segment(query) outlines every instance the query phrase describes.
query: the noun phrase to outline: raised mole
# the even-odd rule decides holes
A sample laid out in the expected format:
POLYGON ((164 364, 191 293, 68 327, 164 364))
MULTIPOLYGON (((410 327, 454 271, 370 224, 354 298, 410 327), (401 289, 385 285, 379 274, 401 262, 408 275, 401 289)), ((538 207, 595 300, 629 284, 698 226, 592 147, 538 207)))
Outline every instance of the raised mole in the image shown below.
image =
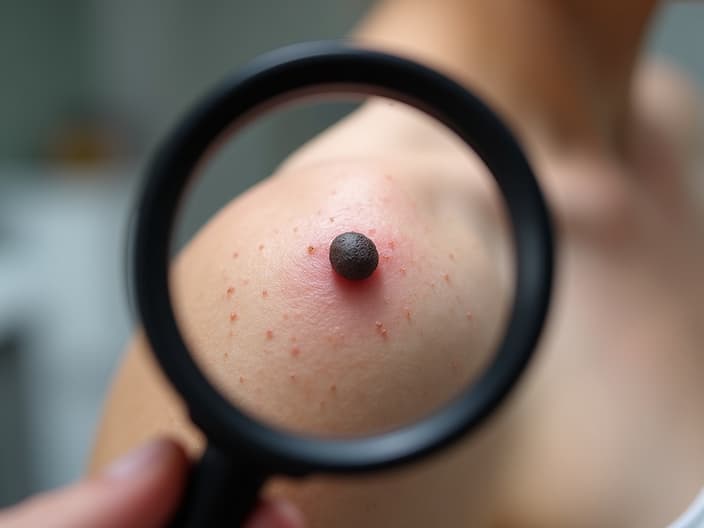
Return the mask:
POLYGON ((362 280, 370 277, 377 267, 379 259, 377 248, 372 240, 362 234, 355 232, 346 232, 335 237, 330 246, 329 256, 332 267, 336 273, 349 280, 362 280))

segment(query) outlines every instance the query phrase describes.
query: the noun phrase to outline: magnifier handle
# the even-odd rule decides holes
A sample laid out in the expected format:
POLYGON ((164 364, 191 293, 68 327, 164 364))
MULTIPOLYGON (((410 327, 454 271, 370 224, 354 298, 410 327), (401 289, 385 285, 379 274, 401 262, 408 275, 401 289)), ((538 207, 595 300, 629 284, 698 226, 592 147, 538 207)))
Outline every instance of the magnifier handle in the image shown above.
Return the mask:
POLYGON ((265 479, 262 473, 235 461, 209 443, 202 458, 195 463, 188 478, 188 483, 179 508, 169 526, 171 528, 200 528, 239 527, 254 508, 257 502, 259 491, 265 479))

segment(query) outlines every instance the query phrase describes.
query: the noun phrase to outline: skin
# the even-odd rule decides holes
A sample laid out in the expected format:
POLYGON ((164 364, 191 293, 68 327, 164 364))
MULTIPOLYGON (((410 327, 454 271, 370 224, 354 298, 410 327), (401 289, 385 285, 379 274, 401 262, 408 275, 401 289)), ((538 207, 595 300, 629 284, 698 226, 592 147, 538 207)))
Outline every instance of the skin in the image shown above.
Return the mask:
MULTIPOLYGON (((184 450, 172 441, 159 439, 115 462, 99 475, 55 492, 42 494, 0 513, 0 528, 27 528, 40 526, 50 528, 121 528, 127 526, 135 528, 156 528, 164 526, 177 505, 183 491, 188 463, 184 450)), ((268 501, 260 504, 245 524, 245 528, 299 528, 302 524, 300 515, 291 505, 281 501, 268 501)))
MULTIPOLYGON (((466 83, 502 112, 527 148, 558 223, 560 241, 557 286, 548 326, 530 371, 501 413, 474 435, 434 458, 393 472, 352 479, 317 477, 300 482, 274 479, 264 495, 288 497, 303 511, 309 526, 659 527, 673 521, 704 483, 704 429, 701 343, 704 339, 704 291, 700 277, 704 263, 700 144, 698 95, 679 74, 666 66, 637 64, 636 55, 656 3, 640 0, 619 2, 442 0, 434 3, 400 0, 380 3, 355 33, 361 41, 429 63, 466 83)), ((446 400, 479 370, 499 336, 511 291, 510 259, 499 201, 480 165, 436 126, 400 105, 372 101, 293 155, 273 176, 232 202, 203 228, 174 265, 175 300, 189 339, 204 369, 230 398, 268 421, 321 434, 359 434, 402 423, 446 400), (380 252, 379 268, 368 281, 352 286, 332 274, 326 248, 337 233, 357 231, 373 238, 380 252)), ((202 441, 150 357, 144 339, 136 337, 110 392, 91 464, 98 469, 131 446, 162 432, 178 437, 197 453, 202 441)))

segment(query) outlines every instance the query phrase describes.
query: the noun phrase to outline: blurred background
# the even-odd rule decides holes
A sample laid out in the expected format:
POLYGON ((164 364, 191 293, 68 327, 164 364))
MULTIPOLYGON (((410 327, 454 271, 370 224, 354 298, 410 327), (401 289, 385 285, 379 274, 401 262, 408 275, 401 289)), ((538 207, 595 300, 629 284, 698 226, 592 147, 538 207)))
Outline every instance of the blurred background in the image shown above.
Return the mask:
MULTIPOLYGON (((82 472, 109 380, 129 336, 132 323, 126 295, 124 245, 135 192, 149 154, 185 109, 214 83, 257 54, 288 43, 344 36, 372 2, 368 0, 231 1, 203 3, 192 0, 115 1, 103 0, 1 0, 0 5, 0 508, 32 493, 70 481, 82 472)), ((299 142, 336 119, 344 110, 333 106, 302 118, 298 113, 270 120, 241 137, 220 164, 226 193, 214 185, 197 199, 205 212, 265 175, 299 142)), ((696 2, 667 3, 649 38, 649 49, 683 66, 700 85, 704 87, 704 4, 696 2)))

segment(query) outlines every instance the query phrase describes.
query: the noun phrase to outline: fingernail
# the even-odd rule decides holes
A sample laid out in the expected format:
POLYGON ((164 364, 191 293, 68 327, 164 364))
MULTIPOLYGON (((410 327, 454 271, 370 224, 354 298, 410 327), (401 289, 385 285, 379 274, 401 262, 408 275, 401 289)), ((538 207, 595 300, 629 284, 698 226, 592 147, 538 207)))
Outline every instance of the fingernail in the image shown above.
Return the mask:
POLYGON ((161 439, 152 441, 120 458, 108 466, 103 473, 105 477, 113 479, 127 479, 134 478, 163 459, 168 452, 169 444, 166 440, 161 439))
POLYGON ((303 519, 298 509, 287 501, 280 499, 264 500, 252 517, 245 523, 246 528, 268 528, 275 526, 279 528, 303 528, 303 519))
POLYGON ((274 509, 280 521, 281 526, 285 526, 288 528, 299 528, 303 526, 303 518, 299 510, 291 503, 285 500, 274 500, 274 509))

